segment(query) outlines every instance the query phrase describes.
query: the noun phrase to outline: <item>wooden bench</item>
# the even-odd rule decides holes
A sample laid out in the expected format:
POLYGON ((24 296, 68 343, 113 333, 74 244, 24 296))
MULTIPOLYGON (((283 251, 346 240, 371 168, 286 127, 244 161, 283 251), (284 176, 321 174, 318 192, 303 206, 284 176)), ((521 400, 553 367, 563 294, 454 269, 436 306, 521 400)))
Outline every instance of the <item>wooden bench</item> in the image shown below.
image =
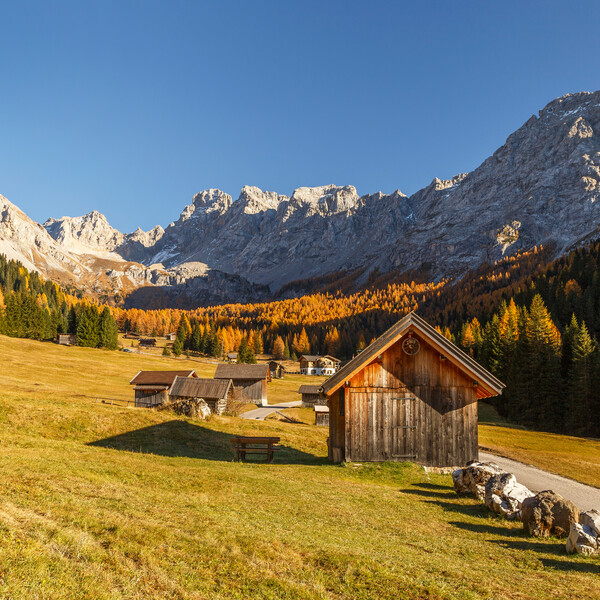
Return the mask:
POLYGON ((236 461, 245 461, 247 454, 266 454, 268 463, 272 462, 275 451, 279 450, 278 444, 281 438, 277 437, 261 437, 239 436, 231 439, 232 448, 236 453, 236 461))

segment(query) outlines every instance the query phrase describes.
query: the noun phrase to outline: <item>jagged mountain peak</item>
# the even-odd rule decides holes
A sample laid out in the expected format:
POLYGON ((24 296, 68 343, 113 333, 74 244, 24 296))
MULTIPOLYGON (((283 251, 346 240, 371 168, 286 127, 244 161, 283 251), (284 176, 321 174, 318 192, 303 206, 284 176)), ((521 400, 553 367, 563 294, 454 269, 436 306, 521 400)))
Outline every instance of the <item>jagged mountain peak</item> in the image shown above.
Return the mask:
POLYGON ((333 184, 315 187, 304 187, 296 188, 291 197, 291 203, 297 206, 303 206, 307 207, 313 211, 323 214, 333 214, 350 210, 356 206, 359 202, 360 198, 355 187, 351 185, 341 187, 333 184))
POLYGON ((112 252, 123 243, 125 236, 119 231, 111 226, 105 216, 99 212, 95 210, 78 217, 62 217, 58 219, 50 218, 44 223, 44 227, 51 237, 68 250, 77 254, 93 252, 112 252))
POLYGON ((272 191, 264 191, 257 187, 253 186, 244 186, 241 191, 240 195, 237 202, 245 214, 256 214, 271 210, 277 211, 281 202, 290 200, 288 196, 282 195, 272 191))

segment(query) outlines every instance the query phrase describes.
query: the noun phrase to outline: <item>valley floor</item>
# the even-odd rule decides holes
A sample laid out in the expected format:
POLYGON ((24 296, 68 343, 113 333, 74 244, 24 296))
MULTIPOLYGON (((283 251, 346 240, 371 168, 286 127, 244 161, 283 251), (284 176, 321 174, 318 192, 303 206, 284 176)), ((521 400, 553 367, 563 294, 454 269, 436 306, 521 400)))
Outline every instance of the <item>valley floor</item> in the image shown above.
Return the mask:
MULTIPOLYGON (((562 539, 537 540, 526 537, 519 525, 496 518, 475 500, 455 496, 449 476, 429 475, 413 464, 332 465, 326 461, 326 429, 269 419, 261 421, 219 416, 203 423, 162 412, 101 403, 98 398, 132 399, 127 381, 142 368, 185 368, 187 361, 78 348, 0 337, 0 485, 0 598, 53 599, 163 599, 248 598, 265 599, 360 599, 599 598, 599 560, 566 556, 562 539), (234 463, 229 445, 231 434, 279 435, 283 448, 273 464, 234 463)), ((289 391, 276 393, 277 385, 292 387, 283 380, 269 384, 269 394, 289 398, 289 391)), ((215 365, 192 366, 209 377, 215 365)), ((508 427, 489 424, 490 432, 508 427)))

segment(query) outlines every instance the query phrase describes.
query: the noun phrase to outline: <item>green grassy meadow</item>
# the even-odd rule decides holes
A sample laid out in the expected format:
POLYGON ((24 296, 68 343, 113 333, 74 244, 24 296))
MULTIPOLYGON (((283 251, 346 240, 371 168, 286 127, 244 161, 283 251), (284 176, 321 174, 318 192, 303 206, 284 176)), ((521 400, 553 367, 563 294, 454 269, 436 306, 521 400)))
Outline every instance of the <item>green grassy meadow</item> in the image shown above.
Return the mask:
MULTIPOLYGON (((600 597, 599 560, 566 556, 563 540, 526 538, 520 526, 494 517, 475 500, 455 497, 449 476, 427 475, 420 466, 404 463, 333 465, 326 461, 326 429, 271 419, 261 423, 233 417, 213 417, 205 423, 175 416, 170 413, 101 403, 96 398, 132 399, 128 380, 141 369, 195 368, 200 375, 212 376, 215 364, 55 345, 0 337, 0 599, 328 599, 539 599, 600 597), (273 464, 233 462, 228 438, 239 434, 280 436, 282 447, 273 464)), ((298 383, 291 378, 269 383, 269 396, 284 402, 298 383)), ((301 410, 295 410, 299 420, 309 420, 301 410)))

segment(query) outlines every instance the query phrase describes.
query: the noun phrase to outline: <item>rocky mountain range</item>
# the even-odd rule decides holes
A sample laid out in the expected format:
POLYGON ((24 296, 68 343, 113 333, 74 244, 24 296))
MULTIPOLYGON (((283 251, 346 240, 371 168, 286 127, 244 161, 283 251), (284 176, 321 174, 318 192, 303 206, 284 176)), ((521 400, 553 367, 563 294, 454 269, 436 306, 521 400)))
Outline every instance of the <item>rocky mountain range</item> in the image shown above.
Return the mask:
MULTIPOLYGON (((245 185, 237 200, 216 188, 198 193, 169 227, 124 234, 111 227, 104 216, 95 211, 82 217, 50 219, 41 227, 0 195, 0 251, 53 278, 78 285, 96 293, 128 292, 130 303, 144 305, 189 305, 237 301, 244 302, 275 297, 283 285, 339 273, 357 273, 356 285, 364 284, 372 272, 420 273, 430 279, 459 276, 466 271, 519 249, 552 244, 557 255, 580 243, 598 236, 600 221, 600 97, 600 92, 568 94, 551 102, 508 138, 505 144, 473 171, 447 180, 436 179, 409 198, 400 191, 359 196, 353 186, 298 188, 289 197, 245 185)), ((294 287, 294 293, 303 293, 301 284, 294 287)))

